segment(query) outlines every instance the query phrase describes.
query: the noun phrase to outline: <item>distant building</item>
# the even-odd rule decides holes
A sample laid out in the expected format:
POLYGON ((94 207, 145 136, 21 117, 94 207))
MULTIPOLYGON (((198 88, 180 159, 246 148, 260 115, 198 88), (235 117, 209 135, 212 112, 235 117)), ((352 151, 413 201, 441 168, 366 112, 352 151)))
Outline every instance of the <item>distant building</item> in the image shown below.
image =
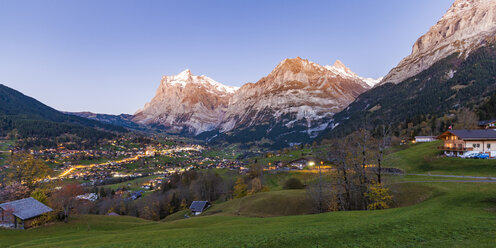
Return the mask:
POLYGON ((419 143, 432 142, 436 140, 436 137, 434 136, 415 136, 415 143, 419 143))
POLYGON ((0 226, 9 228, 22 229, 27 229, 31 227, 34 220, 45 213, 52 212, 53 210, 47 206, 42 203, 31 197, 15 201, 0 204, 0 226))
POLYGON ((94 201, 98 200, 98 195, 95 193, 86 193, 88 194, 80 195, 76 196, 76 198, 82 200, 86 200, 94 202, 94 201))
POLYGON ((193 201, 189 208, 194 215, 199 215, 204 211, 210 207, 212 205, 207 201, 193 201))
POLYGON ((145 192, 142 190, 138 190, 140 191, 136 191, 132 193, 131 194, 130 198, 133 200, 137 200, 139 198, 143 196, 141 195, 145 192))
POLYGON ((288 165, 291 167, 297 167, 298 169, 302 169, 309 165, 309 160, 306 158, 301 158, 289 162, 288 165))
POLYGON ((472 151, 489 154, 490 157, 496 157, 496 130, 492 129, 478 129, 474 130, 450 130, 445 132, 436 138, 444 141, 444 145, 442 147, 438 147, 439 150, 443 150, 447 156, 458 156, 468 151, 472 151))
POLYGON ((479 121, 478 124, 479 128, 484 129, 496 129, 496 120, 482 120, 484 121, 479 121))

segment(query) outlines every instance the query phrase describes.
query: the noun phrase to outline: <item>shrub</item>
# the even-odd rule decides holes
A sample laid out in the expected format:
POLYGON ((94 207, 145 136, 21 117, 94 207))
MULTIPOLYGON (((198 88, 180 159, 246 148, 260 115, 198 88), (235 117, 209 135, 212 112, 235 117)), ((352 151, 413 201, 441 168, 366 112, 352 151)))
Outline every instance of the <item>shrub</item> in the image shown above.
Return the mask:
POLYGON ((286 189, 303 189, 304 187, 303 183, 298 179, 296 178, 289 178, 284 184, 283 188, 286 189))
POLYGON ((53 211, 52 212, 46 213, 42 215, 37 218, 33 219, 32 223, 32 227, 42 226, 43 225, 53 221, 57 219, 57 213, 53 211))
POLYGON ((390 193, 388 188, 387 188, 381 183, 377 183, 368 186, 368 192, 365 193, 365 196, 369 199, 370 203, 367 208, 370 210, 382 209, 386 209, 390 207, 392 201, 392 197, 390 193))

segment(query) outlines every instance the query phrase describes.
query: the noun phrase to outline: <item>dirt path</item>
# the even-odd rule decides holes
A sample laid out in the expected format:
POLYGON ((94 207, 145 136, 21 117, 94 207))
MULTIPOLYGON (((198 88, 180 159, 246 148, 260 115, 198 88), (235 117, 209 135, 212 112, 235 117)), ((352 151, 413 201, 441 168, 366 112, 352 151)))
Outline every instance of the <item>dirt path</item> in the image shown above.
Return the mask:
POLYGON ((448 183, 452 182, 457 183, 496 183, 496 180, 426 180, 424 181, 409 181, 399 182, 402 183, 428 183, 439 182, 448 183))
MULTIPOLYGON (((477 179, 473 181, 475 181, 479 180, 492 181, 496 181, 496 177, 489 177, 471 176, 465 176, 447 175, 442 175, 424 174, 406 174, 404 175, 419 176, 437 177, 454 178, 473 179, 477 179)), ((457 181, 455 180, 450 180, 453 181, 457 181)))

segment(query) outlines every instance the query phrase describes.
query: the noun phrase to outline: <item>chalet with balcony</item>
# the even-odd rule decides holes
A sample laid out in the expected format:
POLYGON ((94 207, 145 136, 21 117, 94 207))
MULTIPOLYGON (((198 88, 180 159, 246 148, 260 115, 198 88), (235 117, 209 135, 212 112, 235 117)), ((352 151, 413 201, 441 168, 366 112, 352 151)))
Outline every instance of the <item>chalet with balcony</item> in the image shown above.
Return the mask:
POLYGON ((445 132, 436 138, 444 141, 444 145, 438 148, 439 150, 443 150, 447 156, 458 156, 468 151, 472 151, 489 154, 490 157, 496 157, 496 130, 492 129, 479 129, 475 130, 450 130, 445 132))

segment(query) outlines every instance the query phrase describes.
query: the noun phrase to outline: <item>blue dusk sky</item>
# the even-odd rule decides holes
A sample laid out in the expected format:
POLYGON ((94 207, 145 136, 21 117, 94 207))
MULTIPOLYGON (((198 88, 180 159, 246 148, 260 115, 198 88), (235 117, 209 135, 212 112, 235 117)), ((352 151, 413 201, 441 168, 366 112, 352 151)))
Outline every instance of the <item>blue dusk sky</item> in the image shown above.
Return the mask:
POLYGON ((413 43, 433 25, 437 22, 451 5, 454 0, 293 0, 238 0, 168 1, 82 0, 78 1, 56 0, 0 0, 0 83, 20 91, 50 106, 63 111, 87 111, 112 114, 133 113, 153 97, 163 75, 174 75, 188 68, 196 75, 206 75, 226 85, 239 86, 247 82, 255 82, 269 73, 281 60, 299 56, 323 65, 332 64, 338 59, 361 76, 377 78, 386 74, 404 57, 410 54, 413 43))

